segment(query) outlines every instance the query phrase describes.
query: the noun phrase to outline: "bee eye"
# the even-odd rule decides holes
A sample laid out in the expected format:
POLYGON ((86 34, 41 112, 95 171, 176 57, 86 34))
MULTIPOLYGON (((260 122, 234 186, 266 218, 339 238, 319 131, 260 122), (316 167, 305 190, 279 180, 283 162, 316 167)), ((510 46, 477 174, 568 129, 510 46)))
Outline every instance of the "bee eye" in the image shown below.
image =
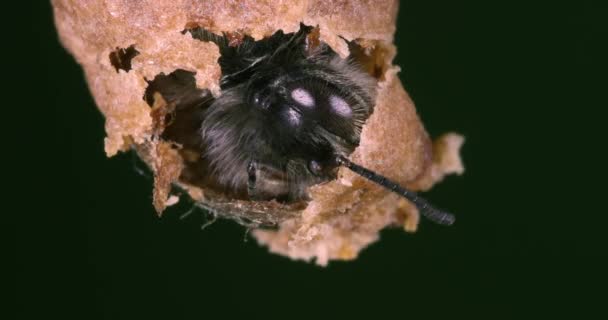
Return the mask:
POLYGON ((266 92, 256 92, 252 94, 251 100, 252 104, 264 110, 268 110, 270 107, 273 101, 273 97, 266 92))
POLYGON ((259 92, 255 92, 252 96, 251 99, 252 103, 257 106, 262 106, 262 100, 261 96, 259 92))
POLYGON ((253 96, 253 103, 257 105, 259 105, 261 103, 261 99, 259 93, 255 93, 253 96))

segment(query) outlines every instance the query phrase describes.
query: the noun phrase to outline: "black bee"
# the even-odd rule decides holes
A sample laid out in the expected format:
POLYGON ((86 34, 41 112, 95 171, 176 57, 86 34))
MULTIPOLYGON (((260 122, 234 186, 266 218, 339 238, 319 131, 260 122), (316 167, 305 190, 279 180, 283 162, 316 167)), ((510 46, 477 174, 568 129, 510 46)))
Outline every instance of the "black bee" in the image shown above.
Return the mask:
POLYGON ((204 113, 200 132, 205 149, 204 154, 219 183, 235 189, 246 188, 250 198, 255 200, 280 199, 291 201, 306 198, 306 189, 311 185, 335 178, 336 155, 347 156, 358 145, 361 129, 374 104, 375 80, 351 61, 342 59, 326 45, 321 44, 312 49, 307 43, 308 28, 304 27, 295 34, 276 33, 264 42, 245 37, 239 46, 230 47, 226 38, 214 36, 199 28, 192 34, 197 38, 214 42, 219 45, 221 56, 219 61, 222 71, 221 87, 222 93, 204 113))
POLYGON ((207 172, 220 187, 244 192, 250 200, 267 200, 295 201, 307 198, 307 189, 312 185, 335 179, 338 166, 345 166, 357 173, 408 198, 416 204, 423 215, 438 223, 451 224, 454 219, 452 215, 432 208, 427 202, 391 181, 349 161, 347 157, 358 146, 362 127, 374 108, 376 81, 351 58, 343 59, 326 44, 312 42, 309 35, 313 28, 302 25, 298 32, 287 34, 280 31, 259 42, 245 35, 236 44, 226 35, 220 36, 199 28, 188 30, 194 38, 217 44, 221 55, 219 62, 222 72, 221 95, 213 99, 200 94, 201 106, 197 112, 189 117, 191 126, 197 126, 197 132, 207 172))

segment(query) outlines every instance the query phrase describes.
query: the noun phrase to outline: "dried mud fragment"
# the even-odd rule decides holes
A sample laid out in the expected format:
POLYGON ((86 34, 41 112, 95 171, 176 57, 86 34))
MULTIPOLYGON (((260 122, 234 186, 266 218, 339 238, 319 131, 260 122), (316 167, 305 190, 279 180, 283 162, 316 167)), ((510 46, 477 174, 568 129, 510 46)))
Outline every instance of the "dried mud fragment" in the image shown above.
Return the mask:
POLYGON ((153 197, 153 204, 159 216, 165 209, 171 192, 172 184, 177 182, 183 168, 183 161, 177 150, 176 145, 162 141, 156 144, 155 167, 153 197))
POLYGON ((154 94, 154 103, 150 111, 153 121, 153 134, 151 141, 155 142, 155 149, 153 166, 154 176, 153 205, 159 215, 161 215, 167 205, 172 187, 172 185, 178 181, 184 167, 183 160, 178 151, 180 147, 174 143, 162 140, 160 138, 168 124, 169 117, 174 111, 176 107, 172 104, 168 104, 158 92, 154 94))

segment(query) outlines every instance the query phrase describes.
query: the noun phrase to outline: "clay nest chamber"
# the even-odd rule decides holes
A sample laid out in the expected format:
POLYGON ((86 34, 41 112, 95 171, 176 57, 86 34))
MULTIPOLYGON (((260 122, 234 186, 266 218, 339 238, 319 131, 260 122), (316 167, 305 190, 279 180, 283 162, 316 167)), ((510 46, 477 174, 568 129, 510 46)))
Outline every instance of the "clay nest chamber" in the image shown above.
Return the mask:
POLYGON ((199 150, 189 138, 196 129, 198 120, 189 116, 193 97, 213 99, 221 94, 219 81, 222 74, 218 62, 220 53, 215 43, 194 39, 188 30, 201 28, 216 34, 223 34, 236 43, 245 35, 261 40, 279 31, 289 33, 298 31, 301 24, 314 27, 309 40, 324 42, 342 57, 352 56, 378 81, 376 104, 362 131, 360 144, 350 156, 352 160, 414 190, 427 190, 447 174, 464 172, 458 152, 464 140, 458 134, 445 134, 432 143, 397 75, 399 68, 391 64, 397 50, 393 44, 398 1, 237 1, 153 0, 146 1, 112 0, 53 0, 55 19, 61 42, 83 67, 89 87, 100 110, 105 117, 105 150, 108 157, 134 148, 155 174, 153 204, 159 213, 177 200, 180 193, 172 194, 176 187, 184 191, 200 206, 221 217, 230 218, 255 229, 251 235, 272 251, 295 259, 314 260, 322 266, 332 259, 354 259, 359 251, 377 239, 379 231, 388 226, 401 226, 407 231, 415 231, 419 222, 418 210, 406 200, 342 168, 335 179, 309 188, 310 200, 291 203, 272 201, 253 202, 221 189, 206 174, 199 150), (167 96, 168 87, 176 85, 189 88, 187 96, 167 96))

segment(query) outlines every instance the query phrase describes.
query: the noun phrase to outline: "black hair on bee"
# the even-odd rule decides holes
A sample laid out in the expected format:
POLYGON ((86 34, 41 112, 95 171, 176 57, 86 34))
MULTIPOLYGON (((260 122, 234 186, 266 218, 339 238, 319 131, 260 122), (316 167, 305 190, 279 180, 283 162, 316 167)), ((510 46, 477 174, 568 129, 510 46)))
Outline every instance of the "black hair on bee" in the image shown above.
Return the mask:
POLYGON ((411 200, 419 209, 421 214, 440 224, 451 224, 454 220, 452 215, 435 209, 415 194, 382 176, 349 161, 347 157, 358 146, 362 127, 373 110, 376 92, 376 80, 362 69, 352 58, 343 59, 326 44, 312 45, 307 37, 313 28, 302 25, 298 32, 286 34, 280 31, 265 39, 257 41, 245 35, 235 46, 227 37, 213 34, 201 28, 188 30, 194 38, 218 44, 221 56, 219 62, 223 75, 220 82, 221 94, 200 111, 200 141, 209 172, 221 186, 245 192, 251 200, 271 200, 294 201, 306 198, 309 186, 336 178, 337 168, 342 166, 411 200))

